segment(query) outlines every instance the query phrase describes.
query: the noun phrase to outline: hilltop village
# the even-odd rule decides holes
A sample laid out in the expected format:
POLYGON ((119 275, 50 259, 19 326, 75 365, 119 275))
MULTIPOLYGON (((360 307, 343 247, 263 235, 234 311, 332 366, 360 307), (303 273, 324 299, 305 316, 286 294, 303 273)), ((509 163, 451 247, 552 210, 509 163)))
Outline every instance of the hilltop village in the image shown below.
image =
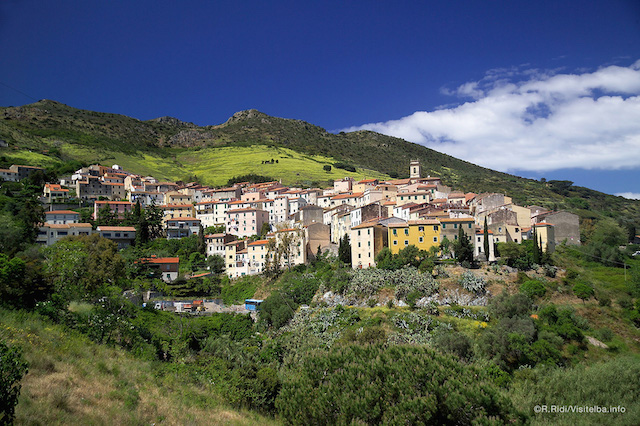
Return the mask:
MULTIPOLYGON (((253 184, 246 182, 223 188, 210 188, 194 182, 161 182, 150 176, 142 176, 124 171, 118 166, 108 167, 93 165, 82 169, 57 184, 46 184, 41 200, 47 205, 46 222, 41 226, 36 242, 49 246, 65 236, 98 234, 117 243, 121 249, 136 241, 136 228, 132 226, 97 226, 81 221, 80 213, 72 210, 74 201, 92 206, 92 219, 97 220, 101 211, 121 219, 138 205, 140 209, 157 208, 162 212, 163 236, 172 239, 205 232, 206 256, 219 255, 224 259, 225 271, 230 278, 263 273, 274 262, 281 267, 306 263, 320 252, 338 253, 339 243, 350 242, 352 268, 370 268, 376 265, 375 256, 385 247, 395 254, 411 244, 421 250, 438 250, 441 257, 449 257, 451 252, 441 249, 465 234, 472 243, 475 261, 495 261, 495 245, 499 242, 521 243, 535 235, 543 251, 552 252, 558 243, 580 245, 579 219, 577 215, 564 211, 549 211, 539 206, 517 206, 507 195, 496 193, 461 193, 447 186, 438 177, 422 176, 420 162, 411 161, 409 178, 383 181, 376 179, 355 180, 346 178, 334 181, 332 187, 306 189, 286 186, 277 181, 253 184)), ((163 280, 170 282, 178 277, 180 259, 153 257, 146 260, 161 271, 163 280)), ((20 180, 38 167, 15 166, 0 171, 4 180, 20 180)))

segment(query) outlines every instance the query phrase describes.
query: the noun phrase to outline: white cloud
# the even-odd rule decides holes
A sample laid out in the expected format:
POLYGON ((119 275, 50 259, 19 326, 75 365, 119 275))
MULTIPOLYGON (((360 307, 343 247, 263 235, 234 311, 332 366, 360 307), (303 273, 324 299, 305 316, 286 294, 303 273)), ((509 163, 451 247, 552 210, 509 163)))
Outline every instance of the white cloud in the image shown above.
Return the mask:
POLYGON ((615 169, 640 167, 640 59, 629 67, 607 66, 596 71, 577 74, 562 73, 558 70, 549 71, 508 69, 490 70, 482 80, 463 84, 454 90, 442 89, 442 93, 469 99, 466 103, 429 112, 419 111, 401 119, 349 128, 344 131, 366 129, 406 139, 471 162, 502 171, 522 170, 547 171, 564 168, 615 169))
POLYGON ((624 192, 622 193, 617 193, 614 195, 619 196, 629 199, 640 200, 640 193, 624 192))

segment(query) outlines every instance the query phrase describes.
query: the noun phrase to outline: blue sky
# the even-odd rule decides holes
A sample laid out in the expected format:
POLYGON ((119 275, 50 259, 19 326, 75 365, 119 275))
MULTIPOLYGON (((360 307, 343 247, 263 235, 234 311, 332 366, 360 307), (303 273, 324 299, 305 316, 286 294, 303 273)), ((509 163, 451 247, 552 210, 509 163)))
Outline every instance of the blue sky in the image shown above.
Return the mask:
POLYGON ((640 194, 640 1, 577 1, 397 1, 393 2, 194 1, 3 0, 0 4, 0 106, 21 105, 45 98, 57 100, 73 107, 128 115, 143 120, 168 115, 201 125, 219 124, 240 109, 256 108, 270 115, 304 120, 333 131, 366 128, 401 137, 484 166, 528 177, 573 180, 577 184, 610 193, 640 194))

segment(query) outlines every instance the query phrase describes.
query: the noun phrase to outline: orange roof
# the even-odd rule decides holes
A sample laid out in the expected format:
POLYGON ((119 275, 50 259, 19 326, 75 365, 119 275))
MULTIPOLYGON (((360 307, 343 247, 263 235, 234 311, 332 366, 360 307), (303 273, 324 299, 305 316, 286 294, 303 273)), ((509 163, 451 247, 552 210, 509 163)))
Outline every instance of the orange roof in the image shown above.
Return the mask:
POLYGON ((542 222, 534 224, 534 226, 554 226, 553 224, 544 222, 542 222))
POLYGON ((152 256, 153 257, 139 259, 142 263, 163 264, 178 264, 179 262, 179 257, 162 257, 160 258, 152 256))
POLYGON ((473 222, 476 220, 472 217, 468 217, 470 218, 441 218, 440 221, 443 222, 473 222))
POLYGON ((220 238, 225 236, 227 234, 223 233, 216 233, 218 234, 213 234, 205 235, 205 238, 220 238))
POLYGON ((249 246, 265 245, 268 244, 268 240, 257 240, 257 241, 250 243, 249 242, 249 246))
POLYGON ((129 205, 133 205, 134 203, 126 201, 115 201, 105 200, 101 200, 99 201, 95 201, 96 204, 116 204, 129 205))
POLYGON ((228 214, 233 213, 246 212, 259 211, 259 209, 253 208, 241 208, 237 209, 228 210, 227 213, 228 214))
POLYGON ((136 231, 135 227, 129 226, 99 226, 96 228, 100 231, 124 231, 129 232, 136 231))
POLYGON ((166 222, 173 221, 184 221, 186 220, 191 221, 196 221, 200 222, 202 220, 188 216, 184 217, 167 219, 166 222))
POLYGON ((191 204, 169 204, 161 206, 161 208, 191 208, 194 206, 191 204))
POLYGON ((53 191, 68 192, 70 190, 68 189, 62 188, 61 185, 57 184, 50 184, 49 183, 45 184, 45 186, 46 187, 53 191))
POLYGON ((362 180, 356 183, 362 184, 360 183, 368 183, 375 182, 378 180, 376 179, 366 179, 362 180))
POLYGON ((380 220, 384 218, 375 218, 364 222, 359 225, 353 227, 350 229, 359 229, 372 227, 378 225, 380 220))
POLYGON ((336 195, 330 198, 333 200, 339 199, 354 198, 360 197, 363 193, 361 192, 357 193, 349 194, 342 194, 336 195))
POLYGON ((74 214, 79 215, 80 213, 74 211, 68 210, 53 210, 55 211, 51 211, 45 212, 45 215, 54 214, 74 214))

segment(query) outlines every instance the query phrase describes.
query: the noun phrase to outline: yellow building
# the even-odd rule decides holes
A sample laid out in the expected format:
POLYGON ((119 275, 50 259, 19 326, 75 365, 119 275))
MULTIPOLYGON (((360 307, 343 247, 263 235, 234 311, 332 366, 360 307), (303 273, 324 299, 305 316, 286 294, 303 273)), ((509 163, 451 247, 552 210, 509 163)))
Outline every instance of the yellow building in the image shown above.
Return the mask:
POLYGON ((406 223, 394 224, 389 224, 388 235, 388 242, 391 253, 396 254, 402 249, 410 245, 414 245, 421 250, 428 250, 432 247, 438 247, 441 241, 440 237, 441 229, 440 221, 433 219, 418 219, 416 220, 411 220, 406 223))

